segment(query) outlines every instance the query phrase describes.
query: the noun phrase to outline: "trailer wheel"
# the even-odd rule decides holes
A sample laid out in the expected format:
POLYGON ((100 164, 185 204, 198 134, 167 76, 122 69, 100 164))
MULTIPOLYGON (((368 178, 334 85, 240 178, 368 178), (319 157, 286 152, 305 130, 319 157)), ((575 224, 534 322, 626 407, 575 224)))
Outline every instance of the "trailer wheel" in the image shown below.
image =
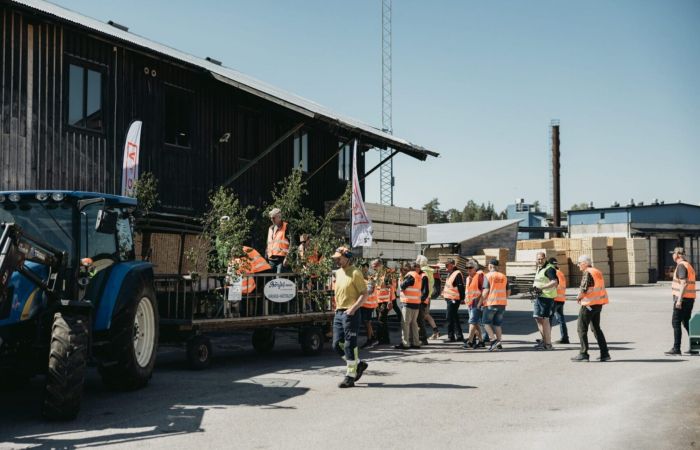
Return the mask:
POLYGON ((302 329, 300 333, 300 340, 303 353, 308 356, 311 356, 320 354, 323 348, 324 336, 322 330, 317 327, 308 327, 302 329))
POLYGON ((70 420, 76 417, 80 408, 87 361, 88 331, 85 318, 77 316, 73 317, 59 313, 55 313, 53 321, 48 366, 42 412, 43 417, 52 420, 70 420))
POLYGON ((201 335, 195 335, 187 341, 186 348, 187 360, 190 368, 194 370, 202 370, 208 368, 211 363, 211 358, 213 353, 210 339, 201 335))
POLYGON ((254 330, 252 338, 252 344, 255 350, 259 353, 263 354, 268 353, 274 348, 275 338, 274 329, 264 329, 258 329, 254 330))
POLYGON ((99 371, 105 385, 113 389, 124 390, 131 390, 140 388, 146 385, 152 376, 156 358, 159 332, 159 318, 154 293, 151 287, 142 285, 131 294, 129 303, 113 317, 110 333, 110 344, 112 353, 109 358, 109 363, 100 366, 99 371))

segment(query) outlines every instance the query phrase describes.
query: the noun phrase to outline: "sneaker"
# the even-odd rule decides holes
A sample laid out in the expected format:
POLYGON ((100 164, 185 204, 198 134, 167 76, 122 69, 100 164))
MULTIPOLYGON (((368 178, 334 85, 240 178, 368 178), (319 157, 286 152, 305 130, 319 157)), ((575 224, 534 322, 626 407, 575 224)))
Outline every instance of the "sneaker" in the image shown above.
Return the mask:
POLYGON ((588 362, 589 360, 589 355, 587 354, 583 354, 579 353, 576 357, 571 358, 571 361, 577 362, 581 362, 585 361, 588 362))
POLYGON ((597 358, 597 361, 603 362, 610 361, 611 359, 610 355, 608 355, 602 356, 601 354, 601 356, 597 358))
POLYGON ((479 341, 479 342, 475 344, 474 348, 485 348, 486 346, 484 341, 479 341))
POLYGON ((462 345, 462 348, 467 349, 471 349, 476 348, 475 344, 469 340, 462 345))
POLYGON ((536 339, 535 341, 538 345, 543 343, 543 340, 541 339, 536 339))
POLYGON ((554 350, 554 349, 552 344, 547 344, 544 346, 544 350, 545 350, 549 351, 554 350))
POLYGON ((357 372, 355 378, 355 382, 359 380, 361 377, 364 371, 367 369, 368 365, 365 361, 360 361, 358 364, 357 368, 357 372))
POLYGON ((412 345, 408 348, 413 349, 419 349, 422 347, 419 345, 412 345))
POLYGON ((565 338, 563 338, 555 342, 555 343, 560 344, 570 344, 569 338, 567 337, 565 338))
POLYGON ((532 347, 536 350, 544 350, 545 346, 544 342, 540 340, 539 341, 535 346, 532 347))
POLYGON ((673 348, 668 351, 665 352, 665 356, 666 355, 670 356, 681 355, 681 351, 678 349, 673 348))
POLYGON ((432 340, 434 340, 439 339, 440 335, 441 334, 437 331, 436 330, 430 338, 432 340))
POLYGON ((406 350, 410 348, 411 347, 405 346, 402 344, 398 344, 400 345, 394 345, 394 347, 395 349, 406 350))
POLYGON ((496 340, 492 342, 488 349, 489 352, 491 352, 497 349, 499 343, 501 342, 498 340, 496 340))
POLYGON ((498 350, 502 350, 503 348, 501 342, 500 344, 500 340, 498 344, 496 347, 498 350))
POLYGON ((337 386, 340 388, 347 388, 354 387, 354 380, 353 378, 349 376, 345 376, 344 380, 337 386))

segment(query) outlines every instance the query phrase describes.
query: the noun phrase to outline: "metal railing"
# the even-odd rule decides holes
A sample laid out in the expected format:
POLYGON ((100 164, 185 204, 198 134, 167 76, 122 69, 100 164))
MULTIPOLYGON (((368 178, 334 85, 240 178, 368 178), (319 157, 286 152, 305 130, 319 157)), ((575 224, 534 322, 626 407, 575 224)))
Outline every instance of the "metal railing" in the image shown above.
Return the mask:
POLYGON ((196 320, 248 318, 326 312, 332 311, 332 292, 330 278, 305 278, 293 273, 259 273, 245 276, 254 282, 254 288, 242 293, 240 301, 228 301, 230 287, 226 282, 226 276, 222 274, 209 274, 203 277, 195 277, 175 275, 156 275, 154 279, 161 323, 186 323, 196 320), (296 287, 296 296, 287 302, 277 302, 269 300, 264 294, 264 286, 271 281, 280 278, 292 281, 296 287))

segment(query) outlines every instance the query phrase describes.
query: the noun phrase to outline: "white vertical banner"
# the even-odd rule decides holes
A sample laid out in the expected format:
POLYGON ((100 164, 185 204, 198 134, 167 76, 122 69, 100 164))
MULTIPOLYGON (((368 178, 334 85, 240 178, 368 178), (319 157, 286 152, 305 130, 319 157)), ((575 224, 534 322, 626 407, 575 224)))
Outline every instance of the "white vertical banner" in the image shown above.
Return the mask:
POLYGON ((357 171, 357 163, 356 159, 357 153, 357 139, 354 143, 353 154, 352 183, 352 228, 351 235, 352 247, 363 247, 372 245, 372 223, 366 211, 359 183, 357 171))
POLYGON ((142 125, 142 121, 133 121, 130 126, 126 136, 123 158, 122 183, 121 194, 124 196, 135 197, 134 185, 138 178, 139 166, 140 140, 142 125))

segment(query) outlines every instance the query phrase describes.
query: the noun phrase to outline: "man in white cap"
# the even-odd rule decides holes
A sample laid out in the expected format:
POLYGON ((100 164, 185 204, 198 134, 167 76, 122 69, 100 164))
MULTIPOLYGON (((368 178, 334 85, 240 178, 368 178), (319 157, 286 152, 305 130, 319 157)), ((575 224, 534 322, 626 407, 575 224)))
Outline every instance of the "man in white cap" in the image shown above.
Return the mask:
POLYGON ((288 223, 283 221, 280 208, 274 208, 268 213, 272 223, 268 230, 266 253, 267 260, 272 268, 273 272, 282 273, 283 267, 287 265, 287 257, 290 247, 290 241, 288 229, 288 223))
POLYGON ((611 359, 605 337, 600 326, 600 322, 603 305, 609 302, 603 276, 601 271, 593 267, 591 258, 587 255, 581 255, 578 260, 578 265, 583 274, 580 290, 577 299, 581 306, 578 318, 578 332, 580 343, 580 353, 571 360, 577 362, 589 361, 588 328, 592 328, 600 350, 598 361, 605 362, 611 359))
POLYGON ((357 336, 359 331, 361 319, 360 309, 367 297, 367 285, 362 273, 358 268, 351 264, 352 252, 346 247, 339 247, 332 256, 338 263, 340 267, 335 273, 335 285, 334 290, 336 305, 336 310, 333 322, 333 347, 345 360, 347 365, 345 379, 339 384, 339 388, 348 388, 354 386, 368 366, 366 362, 360 360, 357 345, 357 336))

